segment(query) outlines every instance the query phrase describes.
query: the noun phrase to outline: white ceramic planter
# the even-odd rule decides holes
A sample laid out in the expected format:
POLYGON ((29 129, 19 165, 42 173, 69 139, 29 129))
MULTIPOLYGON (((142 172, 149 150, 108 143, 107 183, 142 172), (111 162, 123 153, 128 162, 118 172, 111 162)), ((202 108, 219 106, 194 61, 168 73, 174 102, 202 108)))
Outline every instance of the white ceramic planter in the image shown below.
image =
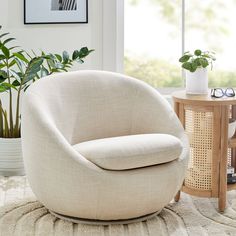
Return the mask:
POLYGON ((0 175, 8 176, 17 175, 24 175, 24 168, 22 154, 21 139, 19 138, 13 139, 15 138, 0 138, 0 175))
POLYGON ((186 70, 186 93, 189 94, 207 94, 208 92, 208 79, 207 68, 198 68, 195 72, 191 72, 186 70))

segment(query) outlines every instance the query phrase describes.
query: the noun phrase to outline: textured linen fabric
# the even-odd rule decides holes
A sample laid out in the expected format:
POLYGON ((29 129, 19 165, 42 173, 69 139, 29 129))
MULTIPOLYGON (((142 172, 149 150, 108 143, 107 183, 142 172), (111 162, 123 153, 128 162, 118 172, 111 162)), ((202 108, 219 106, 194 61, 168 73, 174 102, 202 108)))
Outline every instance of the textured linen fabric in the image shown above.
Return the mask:
POLYGON ((76 151, 82 155, 87 159, 98 166, 105 169, 112 170, 122 170, 131 169, 149 166, 159 164, 165 163, 178 159, 182 151, 182 146, 181 141, 177 138, 171 135, 163 134, 141 134, 139 135, 133 135, 110 138, 92 140, 92 141, 83 142, 73 146, 76 151))
POLYGON ((52 211, 65 215, 83 218, 105 220, 127 219, 137 217, 158 211, 167 205, 181 187, 187 166, 189 153, 189 146, 187 137, 182 126, 173 110, 166 100, 153 88, 141 81, 116 73, 96 71, 80 71, 67 73, 55 74, 40 80, 31 85, 23 98, 22 115, 22 137, 23 155, 26 172, 32 189, 39 201, 52 211), (87 159, 73 148, 75 144, 96 139, 139 134, 149 134, 152 133, 160 133, 172 135, 180 139, 183 145, 183 149, 178 159, 164 164, 129 170, 116 171, 104 170, 87 159))

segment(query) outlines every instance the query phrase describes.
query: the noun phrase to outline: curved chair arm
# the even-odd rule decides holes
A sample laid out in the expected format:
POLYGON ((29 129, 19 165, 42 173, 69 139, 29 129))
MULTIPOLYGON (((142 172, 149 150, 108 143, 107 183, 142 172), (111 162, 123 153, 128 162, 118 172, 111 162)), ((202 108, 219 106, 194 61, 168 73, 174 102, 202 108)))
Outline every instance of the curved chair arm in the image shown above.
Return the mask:
POLYGON ((136 96, 136 108, 134 109, 133 120, 134 125, 133 126, 133 132, 144 133, 158 133, 169 134, 175 136, 181 140, 184 146, 188 149, 189 145, 188 140, 183 127, 175 112, 172 107, 166 99, 155 89, 145 83, 141 81, 136 80, 137 93, 136 96))
POLYGON ((40 163, 42 160, 47 161, 51 161, 55 156, 55 162, 59 162, 61 160, 65 161, 69 158, 73 159, 76 166, 76 168, 82 168, 86 170, 91 169, 91 171, 103 171, 99 167, 94 164, 75 151, 65 138, 60 132, 57 128, 49 112, 45 108, 47 107, 42 105, 43 104, 42 100, 38 94, 27 92, 24 97, 23 105, 22 110, 22 145, 28 148, 23 148, 26 159, 33 158, 35 162, 37 158, 40 163), (24 137, 27 140, 31 140, 31 143, 26 143, 24 137), (34 157, 31 153, 35 153, 34 157))
MULTIPOLYGON (((179 158, 179 160, 186 170, 188 164, 189 154, 189 141, 184 129, 174 110, 167 100, 155 89, 143 82, 139 81, 143 86, 139 86, 141 91, 143 87, 144 88, 150 91, 149 92, 144 100, 147 99, 146 105, 145 103, 142 109, 146 109, 147 104, 150 104, 146 114, 145 120, 147 120, 144 126, 146 126, 142 129, 146 132, 152 133, 152 132, 168 134, 175 136, 180 139, 183 145, 183 150, 179 158), (145 128, 148 127, 148 130, 145 128)), ((143 124, 141 121, 140 124, 143 124)))

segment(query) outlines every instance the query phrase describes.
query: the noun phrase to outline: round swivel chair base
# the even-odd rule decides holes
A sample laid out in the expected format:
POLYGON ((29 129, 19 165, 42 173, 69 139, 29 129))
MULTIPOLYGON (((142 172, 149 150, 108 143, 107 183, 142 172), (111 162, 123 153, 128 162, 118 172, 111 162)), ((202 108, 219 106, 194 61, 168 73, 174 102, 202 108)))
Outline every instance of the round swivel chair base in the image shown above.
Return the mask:
POLYGON ((146 215, 135 218, 128 219, 122 220, 113 220, 109 221, 85 219, 82 218, 72 217, 64 215, 50 211, 50 213, 56 217, 61 219, 64 220, 69 221, 73 223, 87 224, 94 225, 106 225, 123 224, 127 224, 134 223, 138 222, 145 221, 156 216, 157 215, 161 212, 161 210, 147 215, 146 215))

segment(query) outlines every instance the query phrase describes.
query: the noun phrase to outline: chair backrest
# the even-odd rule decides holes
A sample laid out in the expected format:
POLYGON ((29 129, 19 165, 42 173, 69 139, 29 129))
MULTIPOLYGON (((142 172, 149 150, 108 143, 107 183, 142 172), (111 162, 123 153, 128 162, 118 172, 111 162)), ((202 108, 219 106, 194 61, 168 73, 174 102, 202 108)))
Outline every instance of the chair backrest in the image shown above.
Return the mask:
POLYGON ((72 144, 95 139, 102 138, 126 135, 146 133, 171 133, 175 134, 179 127, 178 121, 168 103, 157 91, 144 83, 138 80, 116 73, 97 71, 79 71, 75 72, 57 74, 40 80, 30 86, 28 94, 35 94, 40 97, 44 111, 50 114, 57 127, 67 140, 72 144))

